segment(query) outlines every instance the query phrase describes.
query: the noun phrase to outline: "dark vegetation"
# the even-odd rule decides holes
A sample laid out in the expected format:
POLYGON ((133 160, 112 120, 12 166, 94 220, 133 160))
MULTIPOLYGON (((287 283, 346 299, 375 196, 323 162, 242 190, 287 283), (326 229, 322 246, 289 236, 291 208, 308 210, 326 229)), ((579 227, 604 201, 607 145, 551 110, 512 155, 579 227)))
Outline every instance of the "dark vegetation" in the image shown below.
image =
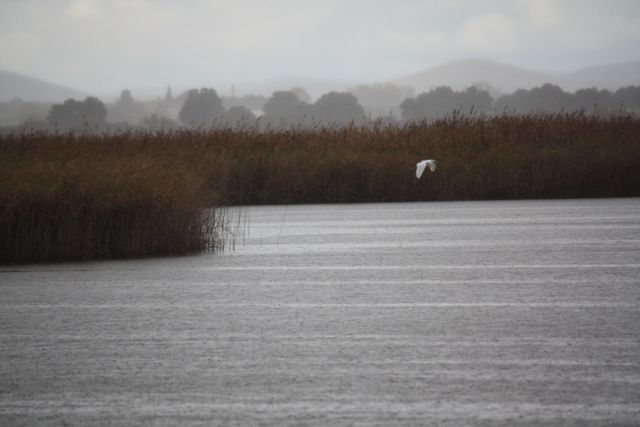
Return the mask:
POLYGON ((174 139, 142 134, 125 134, 100 137, 87 135, 31 133, 0 137, 0 262, 11 262, 130 257, 197 252, 215 248, 218 215, 203 213, 204 200, 214 204, 215 200, 204 180, 209 174, 198 161, 199 154, 204 148, 194 144, 183 144, 174 139))
POLYGON ((522 89, 510 94, 501 95, 489 87, 473 86, 459 92, 443 85, 414 97, 410 87, 400 87, 390 84, 359 86, 347 92, 328 92, 314 101, 303 88, 275 92, 269 98, 257 95, 222 97, 212 88, 192 89, 174 98, 169 87, 164 98, 145 102, 136 101, 129 90, 123 90, 116 102, 105 104, 96 98, 88 97, 84 101, 68 100, 60 104, 42 104, 15 100, 0 104, 0 133, 8 133, 15 130, 62 132, 73 130, 98 134, 132 130, 163 131, 182 129, 234 128, 239 129, 255 126, 261 129, 286 129, 296 127, 371 125, 375 122, 390 124, 401 124, 413 121, 435 120, 452 115, 483 116, 571 113, 577 112, 601 116, 640 114, 640 86, 623 87, 613 92, 591 88, 578 90, 574 93, 565 92, 558 86, 547 84, 528 90, 522 89))
POLYGON ((207 139, 226 170, 223 176, 224 199, 230 204, 378 202, 408 201, 639 196, 640 192, 640 119, 628 116, 603 118, 581 114, 548 115, 475 118, 456 116, 430 122, 414 122, 403 125, 381 125, 260 132, 234 132, 219 130, 194 136, 207 139), (415 163, 424 158, 438 159, 438 171, 415 180, 415 163))
POLYGON ((102 135, 82 134, 16 133, 0 137, 0 262, 120 257, 186 253, 211 249, 218 243, 216 217, 204 214, 202 208, 211 206, 286 203, 390 202, 398 201, 589 197, 640 196, 640 118, 631 115, 604 117, 576 114, 482 117, 452 116, 434 121, 413 122, 405 124, 276 129, 263 130, 257 127, 184 130, 173 132, 128 132, 102 135), (440 164, 437 172, 415 180, 415 163, 424 158, 436 158, 440 164))
POLYGON ((603 116, 636 113, 640 112, 640 87, 636 86, 625 87, 613 92, 592 88, 579 90, 574 93, 566 93, 558 86, 550 84, 545 84, 530 90, 521 89, 511 94, 500 96, 494 99, 487 90, 479 89, 472 86, 463 91, 455 91, 446 86, 435 88, 427 93, 423 93, 414 98, 407 98, 400 105, 403 119, 411 121, 427 118, 441 118, 456 112, 467 115, 482 114, 500 115, 509 114, 546 114, 581 112, 603 116))

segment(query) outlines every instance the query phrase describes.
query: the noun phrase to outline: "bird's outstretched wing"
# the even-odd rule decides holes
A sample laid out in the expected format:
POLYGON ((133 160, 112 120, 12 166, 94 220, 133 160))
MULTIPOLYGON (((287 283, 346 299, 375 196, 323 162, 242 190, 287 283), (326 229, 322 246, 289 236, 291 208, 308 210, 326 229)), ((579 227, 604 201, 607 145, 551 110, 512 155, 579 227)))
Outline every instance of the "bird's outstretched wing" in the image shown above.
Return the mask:
POLYGON ((422 175, 426 167, 428 166, 431 172, 435 172, 437 163, 436 161, 432 159, 427 159, 429 160, 423 160, 417 163, 416 166, 416 178, 418 178, 419 179, 422 175))

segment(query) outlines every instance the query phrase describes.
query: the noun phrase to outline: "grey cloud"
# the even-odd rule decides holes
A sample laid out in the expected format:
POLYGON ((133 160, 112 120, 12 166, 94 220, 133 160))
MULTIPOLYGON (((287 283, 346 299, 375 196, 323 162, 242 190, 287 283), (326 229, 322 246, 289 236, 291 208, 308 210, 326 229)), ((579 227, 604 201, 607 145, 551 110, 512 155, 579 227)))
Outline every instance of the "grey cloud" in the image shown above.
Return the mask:
POLYGON ((0 68, 32 75, 87 90, 116 90, 123 87, 162 86, 169 81, 198 84, 229 84, 242 81, 257 81, 284 74, 366 81, 388 78, 460 57, 478 56, 540 69, 566 69, 608 62, 640 60, 637 50, 640 40, 640 2, 633 0, 488 0, 484 1, 372 0, 304 0, 296 1, 274 0, 185 1, 175 0, 72 0, 64 1, 0 0, 0 68))

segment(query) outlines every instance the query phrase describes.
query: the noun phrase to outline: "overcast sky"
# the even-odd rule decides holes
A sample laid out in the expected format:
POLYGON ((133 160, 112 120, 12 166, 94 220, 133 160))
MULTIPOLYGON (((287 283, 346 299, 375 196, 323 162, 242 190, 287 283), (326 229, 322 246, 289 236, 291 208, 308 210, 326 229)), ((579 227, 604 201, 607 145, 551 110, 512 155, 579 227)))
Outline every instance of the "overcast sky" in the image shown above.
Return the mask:
POLYGON ((243 0, 0 0, 0 69, 23 73, 87 91, 106 93, 124 88, 144 88, 163 87, 169 83, 178 88, 208 85, 221 89, 245 82, 256 82, 283 75, 370 82, 394 78, 452 60, 469 57, 490 59, 539 70, 564 71, 591 65, 640 60, 640 0, 243 0))

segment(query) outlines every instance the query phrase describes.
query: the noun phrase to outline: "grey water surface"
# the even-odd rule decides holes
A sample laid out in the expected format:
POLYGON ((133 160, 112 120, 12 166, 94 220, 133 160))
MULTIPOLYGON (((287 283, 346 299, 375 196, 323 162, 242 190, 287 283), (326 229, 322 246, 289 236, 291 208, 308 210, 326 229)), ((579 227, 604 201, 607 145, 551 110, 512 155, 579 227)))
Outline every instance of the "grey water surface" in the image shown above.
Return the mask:
POLYGON ((640 425, 640 199, 586 200, 279 206, 241 208, 231 215, 242 219, 234 251, 230 241, 224 253, 172 258, 0 267, 0 425, 137 425, 563 425, 640 425))

